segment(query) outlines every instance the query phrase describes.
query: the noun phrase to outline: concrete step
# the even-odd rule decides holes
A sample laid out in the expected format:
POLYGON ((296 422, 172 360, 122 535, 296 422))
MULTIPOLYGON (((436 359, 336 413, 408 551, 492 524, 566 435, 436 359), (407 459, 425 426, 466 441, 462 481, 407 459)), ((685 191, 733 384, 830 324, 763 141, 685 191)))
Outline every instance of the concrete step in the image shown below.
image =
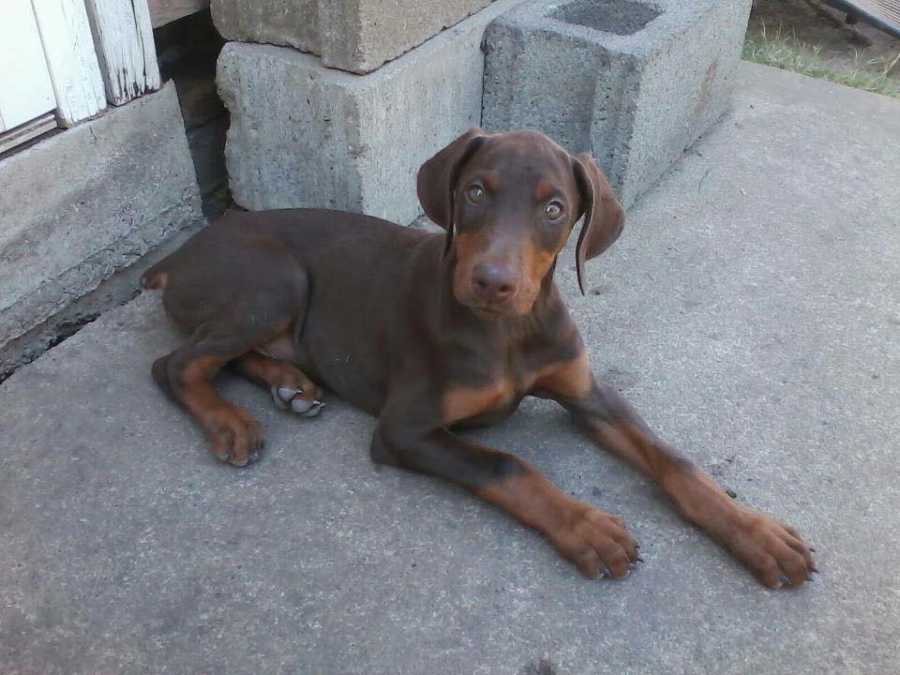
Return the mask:
POLYGON ((132 294, 119 281, 124 277, 137 278, 146 264, 184 233, 196 230, 202 221, 199 192, 174 85, 166 84, 159 92, 145 95, 3 159, 0 163, 0 378, 46 349, 68 327, 127 300, 132 294))
POLYGON ((900 625, 896 560, 900 557, 900 484, 896 457, 900 313, 900 200, 895 169, 900 159, 900 104, 894 100, 747 64, 741 70, 735 114, 706 137, 630 214, 626 233, 608 254, 591 265, 589 296, 578 298, 571 255, 561 263, 559 277, 600 373, 620 388, 655 428, 748 502, 797 526, 817 548, 821 576, 797 592, 767 592, 715 545, 676 517, 651 485, 580 438, 554 404, 530 400, 511 421, 474 437, 527 457, 567 491, 624 517, 641 544, 645 564, 623 582, 586 582, 535 535, 453 487, 397 470, 375 471, 366 454, 374 420, 334 400, 319 419, 304 422, 274 409, 266 393, 234 379, 224 382, 227 395, 254 411, 268 432, 267 456, 252 468, 237 470, 213 460, 198 429, 157 391, 148 374, 151 362, 179 342, 152 293, 111 312, 0 385, 0 671, 55 673, 133 672, 316 673, 894 672, 900 625))

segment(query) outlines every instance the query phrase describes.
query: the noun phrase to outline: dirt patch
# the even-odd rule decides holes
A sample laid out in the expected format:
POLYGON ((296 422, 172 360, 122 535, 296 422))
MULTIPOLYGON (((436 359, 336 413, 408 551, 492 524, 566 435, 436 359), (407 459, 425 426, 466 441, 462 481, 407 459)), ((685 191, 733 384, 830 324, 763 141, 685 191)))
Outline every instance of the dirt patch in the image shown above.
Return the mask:
POLYGON ((798 72, 881 94, 900 98, 900 40, 866 24, 861 20, 851 25, 846 23, 845 15, 815 0, 754 0, 744 48, 743 57, 747 60, 798 72))

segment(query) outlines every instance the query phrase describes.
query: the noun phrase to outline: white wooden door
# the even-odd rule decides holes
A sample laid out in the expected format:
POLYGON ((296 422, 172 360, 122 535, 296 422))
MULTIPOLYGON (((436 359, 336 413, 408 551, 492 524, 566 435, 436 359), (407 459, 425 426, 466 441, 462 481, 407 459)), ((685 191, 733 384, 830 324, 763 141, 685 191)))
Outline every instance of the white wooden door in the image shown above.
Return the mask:
POLYGON ((0 154, 56 126, 69 127, 100 113, 110 103, 119 105, 160 88, 160 79, 147 0, 0 0, 0 154))
POLYGON ((0 22, 0 132, 16 127, 55 109, 57 104, 31 0, 2 0, 3 7, 0 22))

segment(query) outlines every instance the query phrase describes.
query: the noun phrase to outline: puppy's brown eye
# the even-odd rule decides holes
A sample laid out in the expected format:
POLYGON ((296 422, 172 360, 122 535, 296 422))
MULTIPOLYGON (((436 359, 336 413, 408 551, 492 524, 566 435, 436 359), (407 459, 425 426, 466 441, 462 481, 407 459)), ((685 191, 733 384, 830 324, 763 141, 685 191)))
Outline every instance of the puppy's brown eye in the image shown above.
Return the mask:
POLYGON ((556 220, 560 218, 563 212, 563 208, 562 204, 556 201, 553 201, 546 205, 545 210, 545 214, 549 220, 556 220))
POLYGON ((466 190, 466 194, 467 198, 471 203, 475 204, 479 203, 484 199, 485 193, 484 189, 478 185, 472 185, 466 190))

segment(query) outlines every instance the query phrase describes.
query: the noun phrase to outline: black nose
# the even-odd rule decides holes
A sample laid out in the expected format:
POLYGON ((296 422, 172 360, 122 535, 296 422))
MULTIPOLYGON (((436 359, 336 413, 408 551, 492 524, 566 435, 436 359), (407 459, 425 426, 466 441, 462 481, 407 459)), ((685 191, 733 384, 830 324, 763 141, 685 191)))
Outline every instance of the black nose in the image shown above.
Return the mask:
POLYGON ((516 289, 516 277, 513 270, 506 266, 490 263, 480 263, 473 269, 473 282, 474 290, 480 298, 489 302, 501 302, 512 296, 516 289))

